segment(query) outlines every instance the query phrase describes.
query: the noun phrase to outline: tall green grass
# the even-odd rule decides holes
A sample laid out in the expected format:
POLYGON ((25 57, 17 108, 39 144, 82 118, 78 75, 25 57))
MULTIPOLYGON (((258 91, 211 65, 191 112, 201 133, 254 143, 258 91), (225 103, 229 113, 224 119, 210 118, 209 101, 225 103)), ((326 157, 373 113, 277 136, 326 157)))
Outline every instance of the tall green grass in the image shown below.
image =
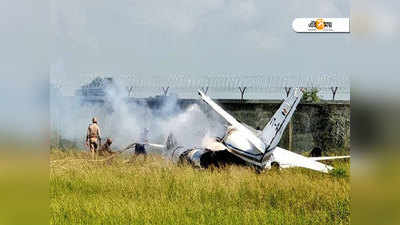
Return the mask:
MULTIPOLYGON (((348 175, 323 174, 312 171, 300 169, 290 169, 278 171, 268 171, 258 174, 252 169, 243 167, 231 166, 224 169, 194 169, 189 166, 176 166, 158 157, 140 158, 133 162, 127 163, 121 158, 116 158, 109 162, 93 162, 86 160, 83 154, 52 153, 50 167, 50 224, 350 224, 350 184, 348 175)), ((334 165, 348 172, 349 163, 344 162, 334 165)))

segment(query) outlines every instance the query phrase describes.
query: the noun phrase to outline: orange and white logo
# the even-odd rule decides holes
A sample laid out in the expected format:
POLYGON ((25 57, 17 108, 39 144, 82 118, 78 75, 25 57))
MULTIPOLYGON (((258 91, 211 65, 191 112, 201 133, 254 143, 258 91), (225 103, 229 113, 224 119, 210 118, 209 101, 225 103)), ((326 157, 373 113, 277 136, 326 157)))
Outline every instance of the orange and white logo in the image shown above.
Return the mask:
POLYGON ((315 27, 319 30, 323 30, 325 26, 325 22, 324 19, 317 19, 315 22, 315 27))
POLYGON ((292 26, 294 30, 294 31, 302 33, 303 32, 333 32, 346 33, 350 32, 350 25, 349 18, 297 18, 293 21, 292 26))

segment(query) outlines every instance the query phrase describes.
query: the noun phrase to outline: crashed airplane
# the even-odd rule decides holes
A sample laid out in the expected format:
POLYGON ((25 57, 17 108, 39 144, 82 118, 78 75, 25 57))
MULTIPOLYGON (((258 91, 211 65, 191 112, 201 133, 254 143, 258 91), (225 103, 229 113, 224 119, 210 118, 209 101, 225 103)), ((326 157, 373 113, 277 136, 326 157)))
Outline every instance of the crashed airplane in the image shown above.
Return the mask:
POLYGON ((334 168, 317 161, 337 159, 350 158, 350 156, 312 157, 307 157, 290 151, 277 146, 281 138, 284 131, 303 95, 302 89, 294 88, 289 94, 263 130, 257 130, 245 124, 240 122, 224 110, 210 98, 200 91, 198 92, 202 100, 206 103, 229 123, 224 136, 215 140, 222 148, 217 150, 203 147, 195 148, 188 148, 178 144, 171 133, 168 137, 165 145, 147 144, 157 147, 162 147, 164 151, 173 162, 187 162, 197 167, 207 168, 211 165, 218 166, 229 164, 236 164, 253 166, 258 170, 274 168, 282 168, 301 167, 326 173, 334 168))

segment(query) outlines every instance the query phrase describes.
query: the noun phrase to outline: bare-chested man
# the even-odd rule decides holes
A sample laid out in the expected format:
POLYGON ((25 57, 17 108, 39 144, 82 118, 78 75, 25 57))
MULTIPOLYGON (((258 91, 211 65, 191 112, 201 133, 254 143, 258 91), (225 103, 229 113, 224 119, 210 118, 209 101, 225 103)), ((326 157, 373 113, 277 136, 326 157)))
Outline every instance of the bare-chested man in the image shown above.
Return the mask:
POLYGON ((92 155, 93 158, 96 152, 97 154, 97 149, 101 144, 101 138, 100 133, 101 135, 100 129, 97 123, 97 120, 94 116, 92 119, 92 124, 90 124, 87 130, 86 141, 86 145, 88 145, 91 153, 92 155))

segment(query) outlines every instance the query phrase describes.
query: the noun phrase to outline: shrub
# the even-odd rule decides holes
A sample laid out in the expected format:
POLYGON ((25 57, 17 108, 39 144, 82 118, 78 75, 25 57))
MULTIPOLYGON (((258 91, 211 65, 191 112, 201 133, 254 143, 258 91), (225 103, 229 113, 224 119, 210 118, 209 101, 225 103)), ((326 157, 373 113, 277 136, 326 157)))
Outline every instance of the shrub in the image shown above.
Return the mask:
POLYGON ((311 103, 315 103, 320 102, 320 99, 318 95, 319 89, 317 88, 305 88, 303 92, 303 96, 302 101, 304 102, 311 103))

